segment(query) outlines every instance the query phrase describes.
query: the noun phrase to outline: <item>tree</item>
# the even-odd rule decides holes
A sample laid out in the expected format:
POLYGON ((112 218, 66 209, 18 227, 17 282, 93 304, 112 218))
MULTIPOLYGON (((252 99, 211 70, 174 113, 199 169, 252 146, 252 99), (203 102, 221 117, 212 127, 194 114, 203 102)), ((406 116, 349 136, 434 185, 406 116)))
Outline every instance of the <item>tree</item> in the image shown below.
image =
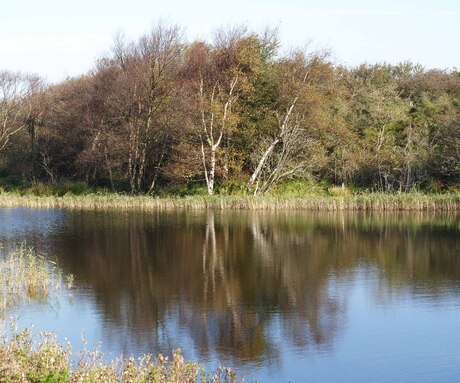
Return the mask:
POLYGON ((199 88, 198 92, 199 104, 199 112, 201 116, 201 129, 200 138, 203 167, 208 193, 209 195, 213 195, 216 168, 217 152, 223 141, 224 133, 228 134, 235 124, 234 119, 232 122, 233 112, 233 106, 238 97, 238 90, 237 86, 240 75, 238 68, 227 68, 226 73, 218 73, 219 63, 217 59, 207 63, 209 68, 204 67, 206 63, 199 70, 199 88), (205 144, 209 147, 209 162, 207 159, 205 144))
POLYGON ((426 71, 417 67, 405 76, 399 79, 399 86, 403 97, 409 101, 411 108, 408 114, 409 122, 406 128, 403 142, 406 145, 402 148, 403 160, 402 175, 407 186, 424 183, 431 179, 433 183, 455 181, 458 177, 457 155, 459 138, 458 125, 460 86, 460 79, 455 75, 455 71, 451 72, 436 70, 430 70, 426 71))
POLYGON ((175 26, 167 27, 160 23, 148 34, 143 36, 135 43, 128 44, 121 39, 116 40, 113 57, 110 62, 119 70, 115 97, 118 99, 118 118, 122 124, 125 136, 126 162, 127 176, 132 193, 139 193, 146 184, 147 169, 149 165, 153 168, 148 183, 149 193, 153 190, 160 169, 163 165, 163 161, 168 148, 167 143, 171 136, 170 132, 172 115, 175 109, 174 101, 178 91, 176 80, 183 49, 182 36, 180 28, 175 26))
POLYGON ((217 32, 212 44, 197 42, 191 45, 187 52, 184 67, 185 80, 188 91, 185 95, 188 99, 188 105, 192 135, 197 138, 197 144, 200 148, 203 171, 208 193, 213 195, 217 173, 224 179, 228 179, 231 172, 235 170, 240 172, 241 160, 237 165, 235 159, 240 153, 243 135, 242 129, 248 128, 242 117, 244 113, 245 101, 251 99, 255 89, 254 86, 262 70, 269 46, 273 44, 271 35, 267 32, 263 36, 250 32, 243 28, 235 28, 228 30, 221 30, 217 32))
POLYGON ((344 79, 351 94, 349 103, 351 110, 348 123, 359 137, 361 149, 360 156, 359 172, 355 175, 357 183, 361 185, 376 185, 379 189, 384 191, 399 190, 405 185, 401 174, 403 170, 403 150, 410 151, 413 144, 411 140, 414 136, 411 131, 405 131, 409 125, 408 116, 410 109, 410 102, 401 96, 401 91, 398 86, 397 80, 393 73, 393 67, 386 65, 361 65, 351 70, 350 76, 344 79))
POLYGON ((280 60, 277 64, 278 80, 278 97, 272 112, 276 118, 276 123, 266 135, 261 137, 254 153, 254 167, 246 188, 255 194, 267 192, 282 179, 299 176, 305 176, 306 172, 319 168, 324 160, 324 152, 321 141, 321 136, 327 131, 329 123, 329 111, 332 92, 333 69, 331 64, 327 62, 318 54, 307 55, 301 52, 296 52, 291 58, 280 60))
POLYGON ((123 167, 123 157, 121 153, 123 147, 123 143, 121 131, 121 122, 119 116, 119 106, 116 98, 117 88, 118 70, 112 65, 106 65, 102 61, 93 76, 90 77, 88 108, 87 112, 85 141, 84 148, 78 155, 77 161, 86 172, 85 178, 86 182, 96 182, 101 178, 108 180, 111 190, 116 191, 116 182, 125 179, 123 167))
POLYGON ((2 151, 8 144, 12 136, 16 134, 27 127, 30 118, 32 114, 33 109, 31 101, 31 96, 41 88, 42 84, 41 80, 37 76, 27 75, 18 72, 0 71, 0 151, 2 151))
POLYGON ((63 179, 75 180, 80 179, 88 179, 88 168, 82 168, 78 163, 78 156, 84 149, 88 133, 88 107, 91 96, 91 76, 87 75, 67 80, 48 88, 44 97, 44 112, 41 119, 40 128, 34 131, 37 160, 39 167, 38 175, 46 179, 54 185, 63 179))

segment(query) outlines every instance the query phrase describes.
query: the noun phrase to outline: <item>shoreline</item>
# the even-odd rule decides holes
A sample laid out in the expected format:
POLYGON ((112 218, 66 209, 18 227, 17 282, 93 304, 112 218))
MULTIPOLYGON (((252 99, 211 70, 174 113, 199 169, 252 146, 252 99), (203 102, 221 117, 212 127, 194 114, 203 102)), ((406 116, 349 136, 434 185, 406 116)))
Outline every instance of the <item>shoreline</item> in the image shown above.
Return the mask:
POLYGON ((52 196, 21 195, 5 193, 0 195, 0 207, 7 208, 18 207, 41 208, 59 208, 85 210, 167 210, 175 209, 196 210, 294 210, 317 211, 460 211, 460 194, 425 194, 419 193, 397 194, 371 193, 341 196, 328 196, 308 195, 303 197, 263 196, 205 196, 167 197, 136 196, 117 194, 99 194, 52 196))

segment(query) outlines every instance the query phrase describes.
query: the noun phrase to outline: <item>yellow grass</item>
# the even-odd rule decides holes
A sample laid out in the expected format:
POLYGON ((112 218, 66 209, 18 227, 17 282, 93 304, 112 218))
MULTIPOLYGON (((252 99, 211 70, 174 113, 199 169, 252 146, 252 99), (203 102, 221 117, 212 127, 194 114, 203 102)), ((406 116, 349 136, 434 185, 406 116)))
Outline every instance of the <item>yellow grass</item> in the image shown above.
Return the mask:
POLYGON ((24 302, 28 302, 31 300, 46 302, 50 296, 58 292, 61 287, 61 273, 53 262, 48 260, 43 256, 38 254, 31 249, 28 249, 24 246, 20 246, 0 261, 0 313, 4 316, 7 309, 24 302))
POLYGON ((373 193, 352 195, 330 196, 283 197, 273 196, 209 196, 167 197, 135 196, 115 194, 92 194, 81 196, 66 195, 61 197, 55 196, 25 196, 3 193, 0 197, 0 207, 57 208, 93 210, 118 209, 125 210, 141 209, 145 210, 156 209, 164 210, 171 209, 222 209, 275 210, 281 209, 339 211, 343 210, 398 211, 408 210, 419 211, 432 211, 436 210, 449 211, 460 211, 460 196, 456 194, 425 194, 419 193, 397 194, 373 193))

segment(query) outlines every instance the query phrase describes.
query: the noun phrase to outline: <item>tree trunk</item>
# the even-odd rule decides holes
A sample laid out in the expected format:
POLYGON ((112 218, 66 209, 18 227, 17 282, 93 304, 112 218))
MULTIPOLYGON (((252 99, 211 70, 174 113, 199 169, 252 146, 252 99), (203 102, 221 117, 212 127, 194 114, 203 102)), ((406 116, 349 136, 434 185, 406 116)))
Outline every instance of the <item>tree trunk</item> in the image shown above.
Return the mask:
POLYGON ((107 170, 109 178, 110 185, 113 192, 116 192, 115 185, 114 187, 113 175, 112 171, 108 157, 108 151, 106 146, 104 149, 104 157, 105 163, 107 170))
POLYGON ((252 186, 258 177, 260 172, 262 169, 266 161, 275 147, 279 142, 281 137, 277 137, 271 144, 268 148, 264 153, 261 158, 248 183, 247 185, 247 189, 250 190, 252 186))

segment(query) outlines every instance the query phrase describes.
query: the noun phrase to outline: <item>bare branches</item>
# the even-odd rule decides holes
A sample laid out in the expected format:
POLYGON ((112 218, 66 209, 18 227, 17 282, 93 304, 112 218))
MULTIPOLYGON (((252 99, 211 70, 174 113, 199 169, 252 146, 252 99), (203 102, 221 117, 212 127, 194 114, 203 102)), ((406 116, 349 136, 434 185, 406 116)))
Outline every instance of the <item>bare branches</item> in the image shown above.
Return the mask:
POLYGON ((0 71, 0 151, 6 147, 11 137, 26 127, 30 116, 32 112, 32 104, 30 99, 34 92, 38 91, 41 85, 41 81, 36 76, 26 75, 5 71, 0 71))
POLYGON ((317 114, 321 109, 326 109, 328 104, 327 100, 323 98, 322 91, 323 83, 327 83, 328 63, 321 61, 319 57, 313 56, 309 59, 304 55, 297 52, 292 58, 281 63, 279 68, 283 76, 279 89, 278 108, 274 111, 277 117, 278 124, 276 132, 271 138, 267 137, 259 145, 255 155, 257 164, 247 184, 247 189, 255 194, 266 192, 282 179, 297 175, 301 175, 310 169, 314 168, 314 157, 308 154, 314 146, 314 138, 321 122, 317 114), (320 105, 323 100, 324 105, 320 105))
POLYGON ((120 69, 117 81, 118 88, 111 89, 119 100, 120 119, 126 133, 127 151, 127 173, 132 193, 137 193, 144 187, 147 169, 149 165, 155 168, 152 178, 149 182, 150 186, 154 185, 164 158, 164 143, 159 142, 171 136, 166 132, 170 127, 170 117, 173 110, 173 100, 176 96, 178 73, 184 45, 182 41, 182 29, 177 26, 167 26, 160 22, 149 33, 144 35, 136 42, 128 43, 120 36, 116 36, 113 51, 113 61, 120 69), (159 148, 158 152, 152 152, 155 146, 159 148))

